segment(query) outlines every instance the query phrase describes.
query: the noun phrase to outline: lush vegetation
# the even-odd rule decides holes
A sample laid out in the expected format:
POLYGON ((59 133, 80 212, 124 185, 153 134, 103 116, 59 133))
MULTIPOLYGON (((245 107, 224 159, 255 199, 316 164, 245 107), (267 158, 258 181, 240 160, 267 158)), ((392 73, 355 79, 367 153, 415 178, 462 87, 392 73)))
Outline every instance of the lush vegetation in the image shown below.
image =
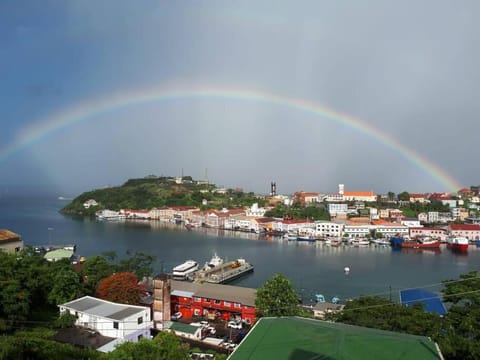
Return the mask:
POLYGON ((406 205, 400 207, 400 208, 405 216, 410 218, 417 217, 419 213, 426 212, 434 211, 441 212, 450 212, 450 209, 448 205, 444 205, 441 201, 434 200, 429 203, 425 203, 423 204, 418 202, 410 203, 406 205))
MULTIPOLYGON (((112 253, 91 257, 84 264, 81 272, 77 273, 69 261, 47 262, 41 254, 35 252, 29 247, 20 254, 9 254, 0 251, 0 359, 169 359, 188 359, 190 348, 174 335, 167 333, 160 333, 152 340, 142 340, 138 343, 124 343, 111 353, 106 354, 90 349, 82 349, 72 345, 59 343, 50 339, 61 329, 71 327, 75 321, 75 317, 68 314, 58 316, 58 304, 64 303, 85 295, 97 295, 110 300, 131 303, 138 303, 138 296, 144 293, 144 288, 138 285, 138 277, 152 275, 151 264, 155 257, 130 251, 125 259, 117 260, 116 254, 112 253)), ((224 355, 216 354, 216 358, 224 359, 224 355)))
POLYGON ((165 206, 193 206, 205 209, 241 206, 250 206, 254 203, 265 204, 265 200, 259 199, 252 193, 246 193, 240 190, 228 189, 225 193, 218 192, 214 184, 198 184, 190 179, 192 177, 184 176, 182 184, 177 184, 174 178, 168 177, 150 177, 129 180, 121 186, 111 187, 86 192, 78 196, 62 210, 63 213, 75 215, 93 216, 97 210, 106 209, 116 210, 125 209, 150 209, 165 206), (82 204, 93 198, 99 205, 86 209, 82 204), (207 205, 203 205, 203 200, 207 200, 207 205))
POLYGON ((296 203, 291 206, 287 206, 282 204, 277 205, 276 207, 266 213, 265 216, 270 217, 299 219, 320 220, 330 220, 330 216, 328 211, 324 205, 322 204, 318 206, 309 206, 303 207, 300 203, 296 203))

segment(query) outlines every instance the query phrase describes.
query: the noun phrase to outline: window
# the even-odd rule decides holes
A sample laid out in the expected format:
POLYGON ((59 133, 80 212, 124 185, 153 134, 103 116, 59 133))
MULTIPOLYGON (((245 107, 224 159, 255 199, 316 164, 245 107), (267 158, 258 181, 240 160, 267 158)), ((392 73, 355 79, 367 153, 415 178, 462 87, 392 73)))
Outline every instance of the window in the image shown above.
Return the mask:
POLYGON ((196 302, 201 302, 201 298, 199 297, 195 297, 192 299, 196 302))
POLYGON ((216 305, 220 305, 221 303, 221 301, 216 299, 214 301, 215 306, 216 305))
POLYGON ((118 329, 119 327, 119 323, 117 322, 113 322, 113 327, 114 329, 118 329))
POLYGON ((138 317, 137 322, 137 324, 142 324, 143 322, 143 318, 142 317, 138 317))
POLYGON ((204 302, 208 302, 208 303, 212 300, 209 298, 204 298, 204 302))
POLYGON ((239 303, 234 303, 234 307, 237 308, 241 308, 241 304, 239 303))
POLYGON ((231 303, 226 301, 224 301, 224 306, 231 306, 231 303))

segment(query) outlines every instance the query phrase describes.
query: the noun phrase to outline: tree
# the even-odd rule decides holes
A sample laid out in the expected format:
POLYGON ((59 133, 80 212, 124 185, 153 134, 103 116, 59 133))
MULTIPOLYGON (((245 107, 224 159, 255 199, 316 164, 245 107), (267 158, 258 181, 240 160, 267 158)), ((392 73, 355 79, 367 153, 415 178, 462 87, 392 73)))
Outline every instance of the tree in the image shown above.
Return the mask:
POLYGON ((1 306, 1 311, 8 319, 13 321, 24 320, 26 319, 29 313, 30 309, 30 298, 29 294, 26 289, 22 286, 18 280, 8 280, 1 283, 1 290, 0 294, 1 306))
POLYGON ((52 289, 48 295, 48 300, 52 305, 57 305, 70 301, 82 295, 81 287, 82 289, 81 277, 71 266, 62 270, 56 273, 53 280, 53 285, 52 289))
POLYGON ((279 316, 293 316, 298 314, 299 312, 298 302, 299 300, 298 296, 294 290, 290 281, 283 275, 279 274, 275 274, 271 279, 267 280, 263 286, 257 289, 255 304, 257 309, 257 317, 268 316, 278 317, 279 316))
POLYGON ((387 194, 389 202, 390 201, 394 201, 395 199, 395 193, 391 191, 390 190, 387 194))
POLYGON ((409 193, 405 191, 400 193, 399 193, 397 197, 399 199, 397 200, 405 201, 409 201, 410 197, 409 193))
POLYGON ((90 258, 83 264, 82 273, 85 279, 87 290, 92 294, 94 294, 97 286, 100 281, 105 278, 113 274, 115 268, 109 263, 105 257, 101 256, 94 256, 90 258))
POLYGON ((122 260, 118 263, 117 268, 118 272, 129 272, 134 273, 140 278, 151 276, 153 272, 151 265, 155 259, 155 256, 145 254, 141 252, 133 252, 130 250, 127 251, 128 258, 122 260))
POLYGON ((138 305, 140 302, 141 296, 145 293, 146 289, 144 285, 138 284, 138 278, 135 274, 123 272, 125 273, 116 273, 102 280, 98 285, 96 294, 98 297, 109 301, 127 304, 138 305))

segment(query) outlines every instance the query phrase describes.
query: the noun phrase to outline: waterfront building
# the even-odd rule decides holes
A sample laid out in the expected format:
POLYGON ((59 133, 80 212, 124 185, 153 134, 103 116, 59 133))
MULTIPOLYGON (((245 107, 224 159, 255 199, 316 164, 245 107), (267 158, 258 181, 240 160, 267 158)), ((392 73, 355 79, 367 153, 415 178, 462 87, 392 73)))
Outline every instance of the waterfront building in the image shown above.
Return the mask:
POLYGON ((23 250, 24 245, 22 240, 20 239, 20 235, 6 229, 0 229, 0 251, 4 251, 8 253, 15 253, 23 250))
POLYGON ((315 224, 315 235, 321 237, 341 237, 343 232, 343 224, 334 222, 326 221, 316 221, 315 224))
POLYGON ((96 331, 104 336, 114 338, 114 340, 103 347, 100 351, 109 351, 114 350, 114 346, 124 341, 136 342, 142 338, 149 338, 151 325, 150 310, 148 307, 129 305, 116 303, 88 296, 87 296, 59 305, 60 314, 69 313, 76 317, 76 326, 96 331))
POLYGON ((344 236, 351 238, 360 237, 366 237, 370 235, 371 228, 370 224, 348 224, 350 225, 345 225, 343 230, 344 234, 344 236))
POLYGON ((287 220, 283 220, 276 224, 280 227, 276 230, 287 233, 289 232, 294 233, 300 233, 313 232, 315 228, 315 224, 314 222, 310 220, 300 219, 291 219, 287 220))
POLYGON ((479 240, 480 238, 480 225, 476 224, 451 224, 447 227, 451 235, 457 237, 464 237, 470 240, 479 240))
POLYGON ((448 236, 448 232, 446 228, 434 227, 411 227, 408 234, 410 238, 421 237, 425 237, 423 236, 434 238, 432 239, 437 239, 443 242, 445 242, 446 241, 448 236))
POLYGON ((375 223, 372 230, 375 230, 376 233, 381 233, 385 237, 391 237, 399 235, 402 236, 408 235, 408 227, 404 225, 397 223, 393 223, 387 222, 381 221, 383 222, 375 223))

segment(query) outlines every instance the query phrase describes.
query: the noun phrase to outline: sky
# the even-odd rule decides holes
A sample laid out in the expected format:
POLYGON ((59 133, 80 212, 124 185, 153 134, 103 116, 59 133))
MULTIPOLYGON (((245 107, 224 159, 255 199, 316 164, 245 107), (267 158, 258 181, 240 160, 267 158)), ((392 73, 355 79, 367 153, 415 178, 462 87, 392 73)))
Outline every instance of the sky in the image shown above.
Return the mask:
POLYGON ((0 193, 11 186, 48 186, 62 195, 74 195, 87 190, 122 184, 128 179, 149 175, 180 176, 184 174, 223 186, 268 194, 271 180, 276 182, 279 194, 300 191, 335 192, 339 183, 345 184, 345 190, 385 192, 443 192, 480 184, 477 161, 480 103, 476 98, 480 92, 480 24, 474 16, 480 12, 480 2, 431 0, 341 2, 337 1, 178 1, 140 0, 65 1, 1 0, 0 11, 0 193))

